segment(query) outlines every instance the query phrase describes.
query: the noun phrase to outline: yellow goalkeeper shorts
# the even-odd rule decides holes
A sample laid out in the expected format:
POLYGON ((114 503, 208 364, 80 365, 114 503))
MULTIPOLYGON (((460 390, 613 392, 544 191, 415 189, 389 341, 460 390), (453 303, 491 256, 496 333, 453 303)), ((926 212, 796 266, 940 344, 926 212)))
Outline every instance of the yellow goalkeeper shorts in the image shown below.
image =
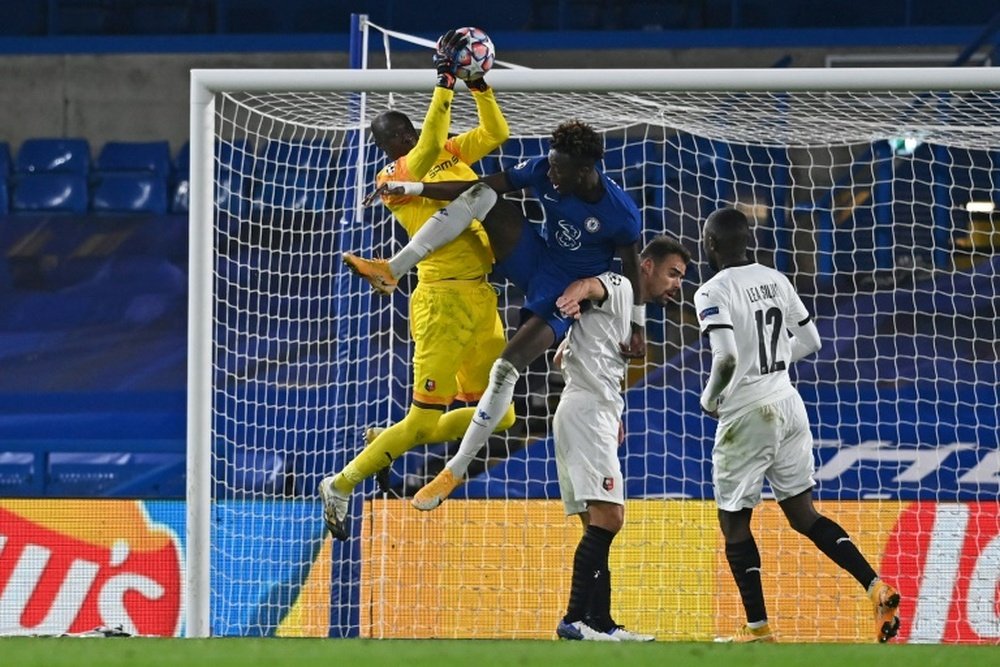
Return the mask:
POLYGON ((414 384, 413 393, 414 400, 430 404, 447 406, 454 400, 477 401, 488 386, 490 369, 506 344, 505 330, 497 312, 497 297, 494 288, 483 278, 476 280, 447 280, 419 283, 410 299, 410 327, 415 349, 413 361, 414 384))

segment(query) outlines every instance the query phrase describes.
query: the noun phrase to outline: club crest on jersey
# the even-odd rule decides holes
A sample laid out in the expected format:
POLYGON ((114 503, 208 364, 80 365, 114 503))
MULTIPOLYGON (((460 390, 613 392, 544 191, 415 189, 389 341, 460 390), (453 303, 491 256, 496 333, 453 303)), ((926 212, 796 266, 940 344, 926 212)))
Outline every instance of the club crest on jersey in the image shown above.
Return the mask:
POLYGON ((429 392, 433 392, 436 388, 436 382, 432 379, 426 379, 424 385, 425 391, 429 392))
POLYGON ((584 222, 584 227, 588 233, 595 233, 601 229, 601 223, 599 219, 595 217, 588 217, 584 222))
POLYGON ((700 321, 710 316, 719 314, 719 307, 715 306, 712 306, 707 308, 700 312, 698 316, 700 321))
POLYGON ((602 488, 606 491, 612 491, 614 488, 614 479, 610 477, 604 477, 602 483, 602 488))

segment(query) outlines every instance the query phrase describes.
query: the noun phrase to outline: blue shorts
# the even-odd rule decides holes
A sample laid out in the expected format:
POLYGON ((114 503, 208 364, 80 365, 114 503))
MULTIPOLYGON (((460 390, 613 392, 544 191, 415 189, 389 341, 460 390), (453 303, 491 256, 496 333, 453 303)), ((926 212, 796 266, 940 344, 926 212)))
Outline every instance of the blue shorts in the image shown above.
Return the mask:
POLYGON ((508 280, 526 294, 523 309, 543 319, 553 331, 557 342, 563 339, 574 319, 563 317, 554 304, 560 295, 561 296, 570 283, 578 278, 554 264, 550 257, 544 240, 526 223, 518 243, 506 259, 495 264, 492 279, 496 281, 502 279, 508 280))

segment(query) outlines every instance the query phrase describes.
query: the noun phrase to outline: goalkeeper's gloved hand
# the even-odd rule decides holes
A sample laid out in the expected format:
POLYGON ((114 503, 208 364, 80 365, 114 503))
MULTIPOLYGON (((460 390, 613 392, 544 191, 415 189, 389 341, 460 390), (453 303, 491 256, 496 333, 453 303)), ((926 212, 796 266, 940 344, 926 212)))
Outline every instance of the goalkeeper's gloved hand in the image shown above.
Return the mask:
POLYGON ((437 85, 444 88, 453 89, 457 78, 455 74, 458 65, 456 58, 458 50, 464 46, 466 37, 464 33, 458 33, 454 30, 449 30, 437 40, 437 49, 433 57, 438 76, 437 85))
POLYGON ((471 90, 479 92, 483 92, 489 89, 489 86, 486 82, 485 77, 478 77, 480 78, 465 81, 467 87, 471 90))

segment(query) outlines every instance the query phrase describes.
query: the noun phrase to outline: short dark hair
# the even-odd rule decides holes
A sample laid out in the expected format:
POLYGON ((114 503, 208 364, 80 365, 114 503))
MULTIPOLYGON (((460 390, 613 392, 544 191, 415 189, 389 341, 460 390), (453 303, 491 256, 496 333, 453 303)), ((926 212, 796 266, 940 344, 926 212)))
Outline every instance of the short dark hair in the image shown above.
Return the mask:
POLYGON ((709 231, 716 240, 729 251, 736 251, 745 250, 750 241, 750 226, 747 216, 741 211, 732 207, 725 207, 716 210, 709 215, 706 221, 706 227, 710 227, 709 231))
POLYGON ((651 240, 640 253, 640 258, 645 259, 649 258, 658 263, 671 255, 677 255, 681 257, 685 263, 689 263, 692 257, 690 252, 682 243, 670 236, 666 235, 658 235, 651 240))
POLYGON ((575 159, 591 161, 595 163, 601 160, 604 154, 604 145, 601 136, 590 126, 578 120, 570 120, 559 125, 553 132, 550 147, 555 150, 566 154, 575 159))

